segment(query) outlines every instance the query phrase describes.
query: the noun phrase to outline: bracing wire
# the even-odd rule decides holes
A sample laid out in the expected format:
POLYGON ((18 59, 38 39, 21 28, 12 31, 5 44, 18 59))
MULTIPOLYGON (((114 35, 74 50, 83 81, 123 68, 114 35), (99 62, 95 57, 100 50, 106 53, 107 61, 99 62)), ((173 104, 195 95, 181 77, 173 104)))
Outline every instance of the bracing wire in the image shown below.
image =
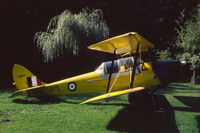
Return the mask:
MULTIPOLYGON (((112 84, 108 92, 109 94, 113 88, 115 83, 119 77, 120 71, 119 69, 119 73, 118 71, 116 78, 115 76, 115 79, 112 84)), ((120 57, 121 58, 122 58, 121 54, 120 57)))
POLYGON ((112 84, 108 92, 109 94, 113 88, 113 87, 115 83, 119 77, 120 71, 117 73, 117 77, 116 75, 115 79, 112 84))
MULTIPOLYGON (((109 94, 113 88, 115 84, 118 79, 121 72, 120 69, 115 78, 115 79, 112 84, 108 92, 109 94)), ((128 65, 129 64, 124 63, 123 65, 127 65, 125 66, 130 69, 128 65)), ((120 53, 120 59, 123 59, 123 57, 120 53)), ((130 73, 130 75, 131 75, 131 74, 130 73)), ((130 78, 131 80, 131 77, 130 78)), ((129 88, 130 88, 130 87, 129 86, 129 88)))

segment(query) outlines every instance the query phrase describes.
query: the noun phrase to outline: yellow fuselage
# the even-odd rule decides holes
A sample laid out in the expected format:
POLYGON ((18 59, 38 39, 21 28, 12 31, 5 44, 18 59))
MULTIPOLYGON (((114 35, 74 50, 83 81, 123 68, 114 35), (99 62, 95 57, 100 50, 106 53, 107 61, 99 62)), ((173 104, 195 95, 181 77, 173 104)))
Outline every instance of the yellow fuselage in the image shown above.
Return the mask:
MULTIPOLYGON (((108 73, 107 75, 103 75, 95 71, 91 72, 77 76, 59 81, 44 85, 44 88, 39 88, 41 89, 31 91, 31 94, 35 96, 46 95, 55 95, 70 94, 74 94, 91 93, 106 92, 108 83, 108 73)), ((134 87, 139 87, 141 86, 146 87, 150 87, 158 85, 161 83, 159 79, 157 78, 156 78, 155 74, 152 70, 151 65, 151 63, 145 63, 147 69, 143 70, 139 73, 135 74, 134 83, 134 87)), ((113 73, 112 75, 110 87, 111 87, 111 92, 125 89, 129 88, 130 84, 130 75, 131 69, 125 70, 122 69, 124 68, 120 68, 120 72, 118 73, 113 73)))

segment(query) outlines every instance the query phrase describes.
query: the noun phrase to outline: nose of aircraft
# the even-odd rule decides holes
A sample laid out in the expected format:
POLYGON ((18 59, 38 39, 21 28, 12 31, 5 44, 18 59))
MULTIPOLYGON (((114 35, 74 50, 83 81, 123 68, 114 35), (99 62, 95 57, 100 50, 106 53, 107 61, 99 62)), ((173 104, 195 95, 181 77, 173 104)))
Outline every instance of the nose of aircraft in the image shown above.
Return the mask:
POLYGON ((187 64, 186 61, 170 60, 167 60, 163 61, 153 61, 152 64, 153 71, 155 72, 157 78, 158 77, 160 79, 163 84, 168 84, 170 82, 178 81, 180 78, 182 70, 182 67, 187 64))

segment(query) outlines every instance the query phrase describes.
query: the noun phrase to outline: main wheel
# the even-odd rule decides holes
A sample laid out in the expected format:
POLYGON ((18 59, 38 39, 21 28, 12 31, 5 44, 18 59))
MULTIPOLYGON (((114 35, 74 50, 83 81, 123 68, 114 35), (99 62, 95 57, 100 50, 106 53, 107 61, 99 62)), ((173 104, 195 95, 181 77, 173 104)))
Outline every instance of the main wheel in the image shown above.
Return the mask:
POLYGON ((128 99, 129 103, 134 104, 149 104, 149 99, 150 97, 147 91, 145 90, 141 90, 143 91, 133 92, 135 93, 130 93, 128 99))

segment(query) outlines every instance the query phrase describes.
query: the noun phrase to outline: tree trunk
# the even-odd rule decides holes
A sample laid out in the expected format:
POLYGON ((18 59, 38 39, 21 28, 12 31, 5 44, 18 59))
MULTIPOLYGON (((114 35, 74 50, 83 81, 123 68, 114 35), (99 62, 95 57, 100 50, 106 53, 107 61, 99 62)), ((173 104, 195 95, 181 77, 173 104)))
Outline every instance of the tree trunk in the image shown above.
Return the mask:
POLYGON ((194 69, 192 75, 191 80, 191 84, 195 84, 195 71, 194 69))

